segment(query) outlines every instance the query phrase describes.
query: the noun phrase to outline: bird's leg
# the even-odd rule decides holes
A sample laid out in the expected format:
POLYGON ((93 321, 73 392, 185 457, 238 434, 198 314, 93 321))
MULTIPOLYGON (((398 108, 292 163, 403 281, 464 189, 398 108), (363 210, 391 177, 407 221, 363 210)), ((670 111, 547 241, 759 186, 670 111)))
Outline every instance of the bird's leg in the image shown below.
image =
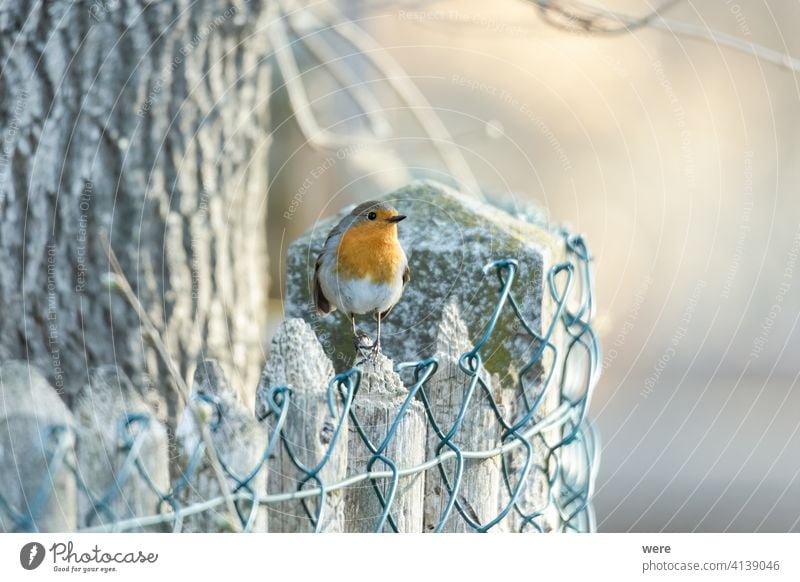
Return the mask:
POLYGON ((371 350, 371 355, 374 359, 381 351, 380 343, 381 331, 381 314, 378 310, 377 317, 377 335, 376 339, 373 343, 371 350))
POLYGON ((373 343, 364 343, 364 339, 369 339, 368 335, 364 332, 356 327, 354 315, 351 315, 351 322, 353 334, 353 344, 357 353, 363 350, 369 350, 373 349, 373 343))
POLYGON ((351 314, 351 321, 353 337, 353 342, 354 348, 358 351, 364 348, 363 344, 361 342, 361 337, 357 329, 354 315, 351 314))

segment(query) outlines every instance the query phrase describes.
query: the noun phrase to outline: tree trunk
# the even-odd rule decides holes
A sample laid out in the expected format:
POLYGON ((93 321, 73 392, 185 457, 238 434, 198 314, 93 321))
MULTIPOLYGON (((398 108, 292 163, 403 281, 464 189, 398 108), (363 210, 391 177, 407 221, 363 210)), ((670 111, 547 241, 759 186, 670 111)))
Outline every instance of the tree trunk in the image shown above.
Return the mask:
POLYGON ((0 13, 0 122, 2 129, 0 165, 0 360, 19 358, 40 362, 68 403, 73 390, 88 381, 87 367, 105 364, 119 364, 151 401, 168 405, 164 415, 174 423, 175 400, 163 365, 142 333, 139 320, 124 299, 108 289, 109 263, 99 238, 105 231, 133 288, 158 329, 189 384, 196 357, 213 357, 223 364, 233 385, 252 403, 261 365, 260 326, 265 313, 265 224, 270 80, 269 47, 264 29, 266 3, 258 0, 54 0, 46 2, 6 1, 0 13))

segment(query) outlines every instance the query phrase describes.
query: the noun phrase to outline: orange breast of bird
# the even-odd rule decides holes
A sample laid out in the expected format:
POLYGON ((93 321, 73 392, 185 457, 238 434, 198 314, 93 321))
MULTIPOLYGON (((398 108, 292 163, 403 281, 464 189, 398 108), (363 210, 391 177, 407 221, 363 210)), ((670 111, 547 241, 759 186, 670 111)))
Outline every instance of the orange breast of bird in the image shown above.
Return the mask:
POLYGON ((396 232, 396 227, 379 225, 363 225, 347 230, 342 237, 337 250, 337 271, 340 276, 349 279, 369 279, 375 283, 391 283, 397 276, 402 258, 402 254, 396 232))

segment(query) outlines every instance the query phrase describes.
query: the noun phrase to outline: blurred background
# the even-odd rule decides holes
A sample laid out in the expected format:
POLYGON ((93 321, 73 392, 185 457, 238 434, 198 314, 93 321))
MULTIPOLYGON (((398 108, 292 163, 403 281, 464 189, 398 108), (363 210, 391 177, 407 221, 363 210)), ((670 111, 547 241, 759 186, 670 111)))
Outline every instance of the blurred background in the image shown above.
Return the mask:
POLYGON ((707 3, 673 0, 655 15, 653 2, 613 0, 599 3, 458 0, 433 2, 319 2, 286 9, 285 25, 270 27, 276 62, 271 116, 275 125, 270 159, 269 238, 272 277, 270 331, 282 319, 282 268, 286 245, 320 219, 349 203, 367 199, 418 178, 434 178, 486 197, 539 204, 552 219, 586 235, 595 260, 598 304, 597 325, 603 344, 603 374, 590 408, 604 444, 594 502, 599 531, 800 531, 800 447, 798 374, 800 297, 800 82, 796 60, 781 55, 800 55, 800 3, 791 0, 707 3))

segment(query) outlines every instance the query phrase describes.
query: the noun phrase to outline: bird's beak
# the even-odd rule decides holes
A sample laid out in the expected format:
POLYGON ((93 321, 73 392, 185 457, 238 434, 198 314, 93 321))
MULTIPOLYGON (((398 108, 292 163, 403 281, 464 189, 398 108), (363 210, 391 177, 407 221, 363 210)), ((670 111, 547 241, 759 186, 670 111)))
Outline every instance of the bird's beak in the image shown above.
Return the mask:
POLYGON ((397 215, 387 219, 388 222, 393 223, 397 223, 405 219, 407 217, 404 215, 397 215))

